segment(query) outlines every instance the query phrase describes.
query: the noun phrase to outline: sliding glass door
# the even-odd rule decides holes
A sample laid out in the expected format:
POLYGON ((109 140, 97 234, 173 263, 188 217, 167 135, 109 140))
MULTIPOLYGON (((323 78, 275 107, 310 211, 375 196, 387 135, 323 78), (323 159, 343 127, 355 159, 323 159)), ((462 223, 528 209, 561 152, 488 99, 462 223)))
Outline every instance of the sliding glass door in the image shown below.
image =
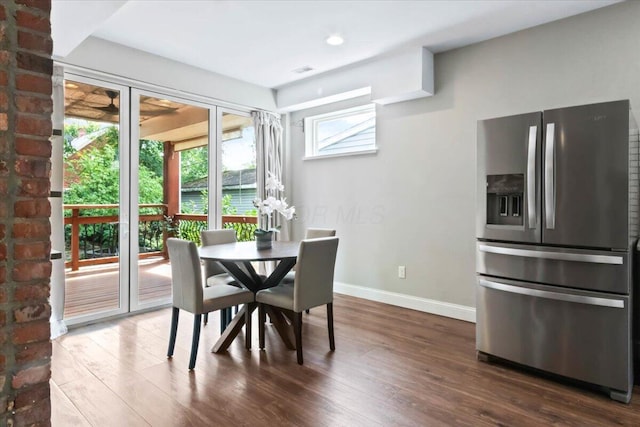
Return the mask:
POLYGON ((84 322, 128 312, 129 308, 128 280, 129 274, 129 195, 128 186, 130 182, 129 121, 129 110, 120 106, 129 106, 129 89, 123 86, 78 76, 68 76, 65 83, 64 158, 64 189, 63 198, 65 246, 65 294, 64 317, 70 324, 84 322))
POLYGON ((131 282, 131 311, 149 308, 171 302, 171 274, 165 243, 167 237, 179 237, 200 243, 199 232, 207 227, 209 208, 209 147, 210 123, 208 106, 151 92, 132 89, 132 140, 138 143, 132 145, 131 156, 133 164, 130 189, 132 199, 138 201, 132 205, 131 216, 132 236, 130 251, 132 257, 131 282))
POLYGON ((139 89, 67 72, 65 79, 64 216, 66 245, 65 322, 76 324, 171 303, 171 272, 165 243, 167 238, 174 236, 200 243, 200 231, 207 228, 234 228, 240 240, 251 240, 257 224, 253 200, 256 196, 256 155, 253 122, 249 112, 219 107, 202 100, 188 99, 179 95, 139 89))
POLYGON ((231 228, 236 229, 238 241, 253 240, 253 234, 257 225, 257 213, 253 203, 257 195, 257 190, 255 130, 252 117, 249 113, 223 108, 218 108, 217 120, 218 124, 217 141, 219 163, 218 180, 219 184, 216 201, 220 207, 215 222, 216 227, 231 228))

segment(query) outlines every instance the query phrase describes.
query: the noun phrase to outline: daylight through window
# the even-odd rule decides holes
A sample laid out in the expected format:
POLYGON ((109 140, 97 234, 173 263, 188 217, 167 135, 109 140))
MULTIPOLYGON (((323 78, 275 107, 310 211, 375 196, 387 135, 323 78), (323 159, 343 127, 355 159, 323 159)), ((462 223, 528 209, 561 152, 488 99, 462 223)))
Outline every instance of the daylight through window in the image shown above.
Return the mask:
POLYGON ((377 150, 375 137, 376 123, 375 103, 357 107, 320 115, 312 116, 305 118, 305 141, 306 145, 305 154, 306 158, 314 158, 330 156, 363 153, 372 153, 377 150))

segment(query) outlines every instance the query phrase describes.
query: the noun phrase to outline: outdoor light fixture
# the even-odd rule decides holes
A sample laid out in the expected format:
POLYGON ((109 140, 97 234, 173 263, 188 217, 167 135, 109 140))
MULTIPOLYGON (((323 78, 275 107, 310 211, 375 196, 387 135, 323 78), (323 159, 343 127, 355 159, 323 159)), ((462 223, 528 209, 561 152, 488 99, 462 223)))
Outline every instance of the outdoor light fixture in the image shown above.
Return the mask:
POLYGON ((333 46, 337 46, 340 45, 344 43, 344 39, 339 35, 335 34, 330 36, 326 39, 326 43, 333 46))

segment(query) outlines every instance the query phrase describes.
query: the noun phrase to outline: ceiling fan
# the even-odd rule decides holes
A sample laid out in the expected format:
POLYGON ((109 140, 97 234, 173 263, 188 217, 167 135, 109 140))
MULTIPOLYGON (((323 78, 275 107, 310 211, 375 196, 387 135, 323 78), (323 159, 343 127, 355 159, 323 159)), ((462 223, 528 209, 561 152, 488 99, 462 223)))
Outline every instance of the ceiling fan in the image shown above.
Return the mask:
POLYGON ((115 98, 117 98, 119 92, 110 90, 105 90, 105 94, 110 98, 110 104, 107 106, 92 107, 92 108, 106 112, 110 114, 117 114, 119 113, 119 109, 114 103, 115 98))
MULTIPOLYGON (((118 92, 111 90, 104 90, 105 94, 109 97, 110 101, 109 105, 105 106, 101 106, 93 107, 92 108, 114 115, 119 113, 119 108, 115 105, 114 101, 118 96, 118 92)), ((162 107, 158 110, 151 110, 145 111, 141 110, 140 113, 143 116, 156 116, 170 114, 175 112, 178 108, 168 107, 162 107)))

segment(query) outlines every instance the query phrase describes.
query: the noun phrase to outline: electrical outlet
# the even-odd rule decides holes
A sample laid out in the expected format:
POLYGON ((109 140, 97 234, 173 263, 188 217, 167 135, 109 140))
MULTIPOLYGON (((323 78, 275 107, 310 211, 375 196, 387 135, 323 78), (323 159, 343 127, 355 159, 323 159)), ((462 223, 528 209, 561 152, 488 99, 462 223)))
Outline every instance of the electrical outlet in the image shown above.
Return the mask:
POLYGON ((406 277, 406 267, 404 266, 399 266, 398 269, 398 277, 402 279, 405 279, 406 277))

